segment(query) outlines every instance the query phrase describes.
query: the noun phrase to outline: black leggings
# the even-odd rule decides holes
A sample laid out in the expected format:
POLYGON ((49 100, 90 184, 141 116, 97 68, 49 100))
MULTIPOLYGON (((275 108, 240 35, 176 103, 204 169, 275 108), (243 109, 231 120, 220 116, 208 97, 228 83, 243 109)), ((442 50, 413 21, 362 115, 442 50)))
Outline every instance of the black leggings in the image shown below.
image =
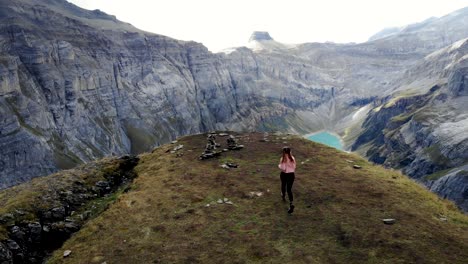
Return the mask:
POLYGON ((291 204, 293 201, 293 199, 292 186, 294 182, 295 176, 294 171, 293 173, 289 173, 281 172, 280 176, 281 182, 281 188, 282 196, 284 197, 287 189, 287 191, 288 197, 291 204))

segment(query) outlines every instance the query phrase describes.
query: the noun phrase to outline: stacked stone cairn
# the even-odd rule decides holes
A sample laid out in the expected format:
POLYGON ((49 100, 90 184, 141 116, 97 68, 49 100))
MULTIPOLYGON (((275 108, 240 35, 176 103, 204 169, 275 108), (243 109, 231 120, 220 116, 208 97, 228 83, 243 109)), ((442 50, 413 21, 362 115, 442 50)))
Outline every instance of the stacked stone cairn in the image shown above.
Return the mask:
POLYGON ((239 145, 237 142, 237 141, 233 135, 230 135, 228 139, 227 138, 228 149, 231 150, 239 150, 245 147, 243 146, 245 145, 239 145))
POLYGON ((215 140, 216 138, 214 134, 209 134, 207 138, 207 144, 205 149, 201 156, 198 158, 202 160, 212 158, 220 155, 221 153, 221 151, 216 151, 216 149, 220 147, 220 144, 216 143, 215 140))

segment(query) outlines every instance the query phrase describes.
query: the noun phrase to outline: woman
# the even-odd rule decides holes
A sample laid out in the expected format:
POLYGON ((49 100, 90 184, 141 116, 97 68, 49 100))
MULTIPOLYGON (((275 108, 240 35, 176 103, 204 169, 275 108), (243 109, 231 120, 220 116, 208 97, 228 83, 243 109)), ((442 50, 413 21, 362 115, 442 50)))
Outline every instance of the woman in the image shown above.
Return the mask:
POLYGON ((282 156, 280 162, 278 166, 281 170, 280 178, 281 180, 281 193, 283 201, 285 201, 285 194, 287 190, 287 192, 290 204, 290 207, 288 211, 289 214, 293 213, 294 209, 293 200, 292 186, 294 182, 295 176, 296 161, 294 157, 291 153, 291 149, 288 147, 284 147, 282 152, 282 156))

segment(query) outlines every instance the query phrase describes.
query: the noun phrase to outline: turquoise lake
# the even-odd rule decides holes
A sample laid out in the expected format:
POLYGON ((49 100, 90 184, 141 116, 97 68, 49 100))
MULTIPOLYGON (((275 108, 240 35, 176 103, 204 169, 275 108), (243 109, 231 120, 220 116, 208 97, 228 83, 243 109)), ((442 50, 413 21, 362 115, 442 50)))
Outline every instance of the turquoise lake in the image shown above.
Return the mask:
POLYGON ((308 137, 307 138, 312 141, 324 144, 340 150, 343 150, 343 147, 339 138, 332 134, 327 132, 322 132, 315 134, 308 137))

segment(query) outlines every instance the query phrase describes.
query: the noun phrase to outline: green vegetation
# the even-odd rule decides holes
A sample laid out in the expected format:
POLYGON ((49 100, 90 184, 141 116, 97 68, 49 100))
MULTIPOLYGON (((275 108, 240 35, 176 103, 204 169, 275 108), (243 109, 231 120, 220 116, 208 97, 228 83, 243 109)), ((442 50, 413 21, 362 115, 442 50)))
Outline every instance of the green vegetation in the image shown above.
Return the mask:
MULTIPOLYGON (((241 134, 240 143, 246 146, 243 150, 226 152, 218 159, 199 161, 198 157, 206 144, 206 135, 189 136, 178 140, 185 147, 174 154, 167 152, 173 145, 163 146, 143 155, 137 168, 138 178, 133 182, 131 191, 121 194, 108 210, 89 222, 54 254, 48 263, 303 263, 464 263, 468 257, 468 217, 457 210, 453 204, 438 197, 399 173, 372 165, 357 155, 352 155, 297 137, 269 136, 270 142, 260 142, 263 133, 241 134), (287 204, 281 201, 279 190, 279 173, 277 166, 284 140, 292 148, 298 164, 294 187, 296 210, 293 215, 286 215, 287 204), (224 162, 234 162, 240 164, 238 169, 224 169, 219 166, 224 162), (218 204, 217 200, 226 196, 234 205, 218 204), (383 225, 383 218, 396 218, 396 224, 383 225), (64 249, 73 251, 69 257, 63 258, 64 249), (261 196, 252 197, 251 192, 262 192, 261 196), (362 169, 353 169, 354 164, 361 165, 362 169)), ((225 147, 225 138, 219 137, 218 141, 225 147)))
POLYGON ((442 154, 440 150, 440 146, 436 145, 433 145, 425 149, 424 150, 424 151, 430 158, 434 163, 440 166, 448 166, 450 163, 450 159, 449 159, 442 154))
POLYGON ((402 114, 392 117, 391 120, 393 122, 403 124, 407 122, 412 118, 412 114, 408 114, 404 113, 406 114, 402 114))
POLYGON ((437 180, 447 174, 448 172, 452 170, 452 168, 449 168, 451 169, 442 170, 432 174, 428 175, 423 178, 426 180, 437 180))

